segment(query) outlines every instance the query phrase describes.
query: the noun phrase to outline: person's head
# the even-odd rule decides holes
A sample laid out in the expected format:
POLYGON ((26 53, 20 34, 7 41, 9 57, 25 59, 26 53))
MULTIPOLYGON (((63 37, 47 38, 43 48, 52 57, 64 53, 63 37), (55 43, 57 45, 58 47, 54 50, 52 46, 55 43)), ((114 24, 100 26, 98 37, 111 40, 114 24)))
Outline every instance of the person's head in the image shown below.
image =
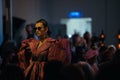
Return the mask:
POLYGON ((35 24, 35 31, 38 37, 43 37, 48 36, 49 29, 48 28, 48 24, 46 20, 45 19, 42 19, 38 20, 35 24))
POLYGON ((90 64, 92 64, 96 62, 97 57, 99 53, 98 54, 98 50, 93 50, 91 49, 87 51, 84 57, 86 61, 90 64))
POLYGON ((82 69, 85 77, 85 80, 94 80, 96 76, 94 76, 94 72, 91 65, 87 62, 83 61, 78 61, 80 62, 74 63, 75 66, 82 69))
POLYGON ((116 47, 114 45, 110 45, 108 46, 108 50, 111 54, 115 54, 116 50, 116 47))
POLYGON ((85 80, 85 75, 83 69, 80 67, 78 67, 73 64, 68 64, 70 65, 66 65, 61 69, 60 73, 61 71, 60 75, 61 73, 61 78, 60 76, 61 80, 85 80))
POLYGON ((76 45, 77 42, 80 36, 78 33, 74 33, 76 34, 72 35, 72 44, 75 45, 76 45))
POLYGON ((27 24, 25 28, 26 32, 29 34, 31 34, 33 31, 33 24, 27 24))
POLYGON ((91 37, 90 33, 87 31, 83 34, 83 37, 86 39, 90 39, 91 37))

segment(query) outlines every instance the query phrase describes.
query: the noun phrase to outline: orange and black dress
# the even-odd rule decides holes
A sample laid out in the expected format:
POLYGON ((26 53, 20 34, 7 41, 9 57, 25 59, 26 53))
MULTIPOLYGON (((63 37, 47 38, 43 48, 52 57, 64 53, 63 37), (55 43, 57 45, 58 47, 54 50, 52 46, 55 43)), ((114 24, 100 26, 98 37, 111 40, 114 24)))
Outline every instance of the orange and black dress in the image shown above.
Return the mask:
POLYGON ((25 40, 24 39, 21 45, 20 51, 18 53, 19 65, 23 70, 24 68, 25 79, 28 80, 42 80, 44 74, 43 67, 44 69, 44 64, 45 64, 47 60, 47 56, 49 52, 49 49, 51 45, 55 40, 51 38, 47 38, 43 43, 39 43, 41 42, 32 38, 31 39, 25 40), (27 51, 26 48, 26 46, 29 46, 31 51, 27 51))
POLYGON ((18 52, 19 66, 24 70, 25 78, 27 80, 41 80, 43 79, 44 71, 44 66, 47 61, 54 60, 58 60, 66 64, 69 64, 71 61, 70 47, 69 43, 67 39, 62 39, 58 40, 58 41, 52 38, 46 38, 42 43, 39 41, 32 38, 31 39, 23 40, 22 44, 21 45, 20 51, 18 52), (27 49, 27 46, 29 46, 29 49, 27 49), (56 48, 57 47, 59 48, 56 48))

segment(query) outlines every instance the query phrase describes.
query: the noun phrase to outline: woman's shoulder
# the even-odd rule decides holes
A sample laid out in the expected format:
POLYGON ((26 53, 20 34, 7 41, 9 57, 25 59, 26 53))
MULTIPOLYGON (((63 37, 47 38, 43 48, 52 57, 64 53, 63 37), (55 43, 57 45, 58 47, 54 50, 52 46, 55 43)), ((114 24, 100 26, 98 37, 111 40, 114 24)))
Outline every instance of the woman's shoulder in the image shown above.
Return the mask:
POLYGON ((29 38, 31 39, 26 39, 22 40, 22 43, 26 43, 33 42, 33 43, 39 41, 33 38, 29 38))
POLYGON ((56 40, 54 39, 55 38, 49 37, 45 40, 49 42, 54 42, 56 40))

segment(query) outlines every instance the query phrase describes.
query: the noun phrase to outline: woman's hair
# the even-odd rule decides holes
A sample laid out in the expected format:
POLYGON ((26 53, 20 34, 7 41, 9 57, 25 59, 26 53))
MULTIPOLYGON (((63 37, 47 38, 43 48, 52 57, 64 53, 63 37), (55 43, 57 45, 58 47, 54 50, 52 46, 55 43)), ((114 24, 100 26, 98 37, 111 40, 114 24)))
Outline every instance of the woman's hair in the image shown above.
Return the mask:
POLYGON ((48 27, 48 23, 45 19, 41 19, 39 20, 35 23, 39 23, 39 22, 43 23, 44 27, 48 27))
POLYGON ((51 33, 51 32, 48 26, 48 22, 44 19, 41 19, 39 20, 35 23, 40 23, 38 22, 43 23, 44 27, 48 27, 48 32, 47 33, 50 37, 51 33))

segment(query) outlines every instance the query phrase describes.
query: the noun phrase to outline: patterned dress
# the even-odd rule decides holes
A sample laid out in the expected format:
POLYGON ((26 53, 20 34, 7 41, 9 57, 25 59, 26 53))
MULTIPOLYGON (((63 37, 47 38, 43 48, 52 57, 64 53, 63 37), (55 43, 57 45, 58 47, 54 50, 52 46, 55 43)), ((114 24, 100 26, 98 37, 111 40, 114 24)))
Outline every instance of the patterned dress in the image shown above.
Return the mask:
POLYGON ((65 39, 61 39, 62 42, 60 44, 62 48, 63 46, 63 51, 60 49, 58 48, 57 50, 55 45, 56 40, 52 38, 47 38, 46 41, 45 39, 43 43, 39 43, 41 42, 32 38, 31 39, 23 40, 22 44, 21 45, 20 51, 18 53, 19 65, 23 70, 24 68, 25 79, 28 80, 42 80, 44 75, 44 66, 47 61, 53 60, 53 59, 62 61, 64 63, 70 63, 71 61, 71 57, 70 50, 66 48, 70 47, 70 45, 66 45, 70 43, 65 39), (26 50, 27 46, 28 46, 30 47, 31 48, 26 50), (53 47, 54 45, 55 47, 53 47), (65 49, 67 50, 64 50, 65 49))
POLYGON ((44 64, 45 64, 47 60, 47 56, 49 51, 49 48, 51 45, 55 40, 51 38, 47 38, 41 45, 39 41, 32 38, 31 39, 25 40, 24 39, 21 45, 20 51, 18 53, 19 65, 23 70, 24 68, 24 72, 26 80, 42 80, 43 76, 44 72, 43 74, 44 70, 43 72, 44 64), (26 46, 28 46, 28 44, 31 50, 30 52, 26 50, 26 46))

